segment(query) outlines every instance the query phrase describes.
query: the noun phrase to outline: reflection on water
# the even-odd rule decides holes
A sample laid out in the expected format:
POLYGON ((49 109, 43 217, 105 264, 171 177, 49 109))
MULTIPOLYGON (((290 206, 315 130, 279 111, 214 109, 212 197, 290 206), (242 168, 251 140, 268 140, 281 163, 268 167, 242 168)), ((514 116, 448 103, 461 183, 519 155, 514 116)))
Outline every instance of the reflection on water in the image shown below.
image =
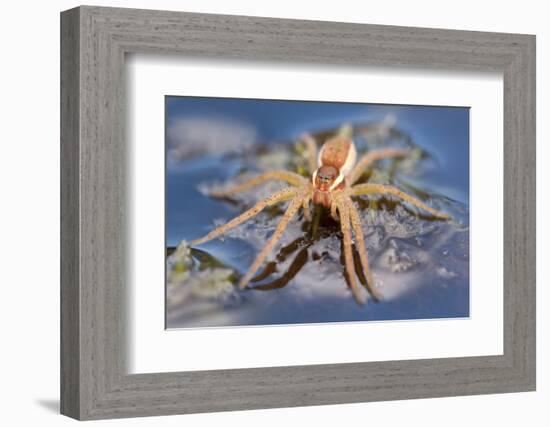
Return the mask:
MULTIPOLYGON (((291 222, 279 244, 247 289, 238 291, 236 285, 274 230, 286 206, 282 204, 266 210, 246 223, 230 231, 223 237, 191 249, 187 243, 242 212, 258 200, 283 187, 281 183, 270 183, 226 199, 213 199, 208 190, 227 186, 261 171, 285 168, 306 175, 306 161, 302 146, 294 140, 301 131, 313 131, 319 141, 325 140, 336 128, 333 111, 326 112, 327 126, 307 129, 308 115, 301 110, 293 120, 278 125, 275 133, 262 125, 275 120, 266 106, 262 112, 231 99, 214 107, 201 98, 175 98, 167 110, 168 141, 167 180, 167 328, 239 325, 250 325, 455 317, 469 316, 468 111, 461 108, 370 106, 355 104, 340 106, 339 113, 348 108, 346 119, 352 119, 361 113, 364 119, 354 121, 354 138, 360 153, 378 147, 410 147, 414 155, 407 159, 380 162, 362 177, 362 181, 391 184, 452 215, 453 221, 439 221, 407 205, 388 198, 357 199, 376 287, 383 297, 380 302, 370 299, 364 307, 356 304, 348 285, 344 270, 342 239, 338 224, 325 212, 319 209, 319 227, 314 227, 299 215, 291 222), (204 111, 218 113, 197 119, 202 107, 204 111), (243 121, 248 107, 253 120, 243 121), (444 131, 449 133, 447 138, 434 141, 444 131), (232 132, 225 145, 223 141, 228 129, 232 132), (185 142, 191 139, 192 143, 186 152, 185 142), (240 113, 238 122, 230 113, 240 113), (186 109, 194 106, 193 117, 186 109)), ((356 258, 357 277, 365 284, 359 263, 356 258)), ((324 117, 317 108, 314 115, 317 122, 324 117)))

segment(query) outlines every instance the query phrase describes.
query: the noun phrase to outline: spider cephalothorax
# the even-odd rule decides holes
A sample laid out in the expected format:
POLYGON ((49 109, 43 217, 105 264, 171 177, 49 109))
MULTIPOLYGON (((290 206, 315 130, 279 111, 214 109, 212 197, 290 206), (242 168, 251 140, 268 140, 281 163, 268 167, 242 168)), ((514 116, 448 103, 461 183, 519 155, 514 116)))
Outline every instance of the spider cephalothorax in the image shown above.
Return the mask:
POLYGON ((345 184, 345 178, 343 178, 338 169, 332 166, 321 166, 313 173, 312 182, 314 188, 313 193, 312 200, 314 204, 322 205, 328 208, 330 208, 332 201, 331 196, 331 191, 337 188, 343 188, 345 184))
POLYGON ((311 181, 292 171, 279 170, 263 173, 226 191, 211 193, 219 197, 227 196, 243 191, 270 180, 285 181, 289 186, 258 202, 251 208, 227 223, 215 229, 203 237, 192 241, 193 246, 215 238, 251 218, 267 207, 285 201, 290 201, 285 213, 271 236, 256 258, 246 274, 241 278, 239 286, 243 289, 248 284, 282 235, 294 215, 302 208, 305 220, 310 220, 310 202, 329 208, 332 216, 339 221, 343 237, 344 255, 346 270, 353 295, 359 303, 365 303, 366 295, 357 284, 352 248, 352 231, 362 267, 366 277, 368 290, 376 298, 381 297, 375 288, 370 270, 359 213, 351 197, 377 194, 394 196, 426 211, 435 217, 448 220, 449 216, 432 208, 415 198, 393 186, 372 183, 356 184, 363 173, 375 161, 386 158, 401 158, 409 155, 409 150, 388 148, 369 152, 356 161, 357 155, 349 127, 344 126, 336 137, 327 140, 317 154, 317 145, 314 139, 307 134, 301 137, 307 148, 309 169, 311 174, 311 181))

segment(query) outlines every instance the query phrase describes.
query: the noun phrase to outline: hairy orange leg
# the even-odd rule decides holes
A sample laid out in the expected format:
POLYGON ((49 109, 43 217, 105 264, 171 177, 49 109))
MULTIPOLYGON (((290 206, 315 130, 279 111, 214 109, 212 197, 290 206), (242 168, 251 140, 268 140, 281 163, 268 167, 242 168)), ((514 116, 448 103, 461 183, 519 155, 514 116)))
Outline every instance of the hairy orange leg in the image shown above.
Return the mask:
POLYGON ((317 156, 318 154, 317 149, 317 145, 313 137, 305 132, 299 139, 305 144, 306 148, 308 163, 309 172, 312 174, 316 170, 318 166, 317 161, 317 156))
POLYGON ((392 186, 380 184, 374 184, 368 183, 366 184, 360 184, 355 186, 350 189, 351 195, 355 196, 376 194, 385 195, 391 195, 403 200, 429 213, 433 216, 440 219, 451 219, 449 215, 434 209, 425 204, 416 198, 392 186))
POLYGON ((312 217, 310 207, 311 194, 307 194, 303 197, 302 201, 302 205, 304 218, 307 221, 311 221, 312 217))
POLYGON ((196 239, 191 242, 191 245, 197 245, 213 239, 223 234, 233 228, 255 216, 267 207, 283 201, 291 199, 295 196, 297 192, 296 188, 290 187, 282 190, 261 201, 257 202, 256 205, 251 208, 227 223, 213 230, 202 238, 196 239))
POLYGON ((213 191, 209 194, 215 197, 223 197, 232 195, 244 191, 248 190, 267 181, 274 180, 282 181, 294 186, 298 186, 306 184, 307 180, 298 174, 293 172, 282 170, 272 171, 263 173, 226 190, 217 191, 213 191))
POLYGON ((293 198, 284 215, 278 224, 276 229, 265 246, 264 246, 247 272, 240 281, 239 286, 240 288, 244 288, 249 283, 253 276, 262 264, 267 256, 281 237, 291 219, 292 219, 302 204, 303 200, 303 195, 293 198))
POLYGON ((371 295, 377 300, 381 299, 380 293, 375 289, 373 277, 369 265, 364 236, 362 229, 360 217, 358 211, 350 197, 346 197, 345 202, 348 206, 352 227, 354 231, 356 239, 355 243, 360 257, 361 264, 367 283, 367 288, 371 295))
POLYGON ((336 221, 340 221, 338 220, 340 219, 337 212, 338 208, 338 204, 336 203, 332 203, 330 209, 330 214, 332 218, 336 221))
POLYGON ((352 249, 352 242, 349 209, 345 202, 342 198, 338 197, 335 201, 338 207, 341 229, 343 236, 344 256, 346 269, 351 289, 355 299, 360 304, 364 304, 366 301, 366 295, 362 293, 358 285, 357 280, 352 249))
POLYGON ((351 172, 348 179, 349 185, 353 185, 359 179, 366 169, 376 161, 388 158, 402 158, 406 157, 410 154, 410 150, 404 149, 395 149, 390 148, 386 149, 383 149, 372 151, 363 156, 357 163, 353 170, 351 172))

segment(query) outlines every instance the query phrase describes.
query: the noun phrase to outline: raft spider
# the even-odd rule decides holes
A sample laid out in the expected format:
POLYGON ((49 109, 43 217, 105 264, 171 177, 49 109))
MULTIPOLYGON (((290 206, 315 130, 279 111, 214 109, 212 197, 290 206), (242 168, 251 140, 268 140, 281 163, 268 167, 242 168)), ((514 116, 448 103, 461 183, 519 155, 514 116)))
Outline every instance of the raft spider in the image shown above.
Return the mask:
POLYGON ((202 237, 192 241, 190 245, 198 245, 221 235, 258 214, 267 207, 286 201, 290 201, 285 213, 271 236, 239 283, 240 288, 246 287, 280 238, 295 214, 302 208, 304 217, 307 221, 311 220, 310 203, 330 209, 331 216, 340 223, 343 241, 345 265, 351 290, 356 301, 361 304, 365 303, 368 295, 358 287, 352 249, 352 230, 354 235, 361 266, 365 274, 367 291, 376 299, 381 299, 375 287, 369 265, 359 213, 352 198, 365 195, 390 195, 421 209, 440 219, 450 219, 449 215, 438 211, 428 206, 419 200, 393 186, 373 183, 356 184, 364 171, 376 161, 387 158, 405 158, 411 150, 390 148, 374 150, 364 155, 356 163, 357 153, 355 145, 351 137, 352 133, 350 126, 343 126, 335 137, 328 139, 317 153, 316 141, 308 134, 304 134, 301 138, 306 147, 311 181, 292 171, 280 170, 266 172, 224 191, 210 192, 215 197, 223 197, 247 190, 271 180, 283 181, 289 186, 256 203, 253 207, 202 237))

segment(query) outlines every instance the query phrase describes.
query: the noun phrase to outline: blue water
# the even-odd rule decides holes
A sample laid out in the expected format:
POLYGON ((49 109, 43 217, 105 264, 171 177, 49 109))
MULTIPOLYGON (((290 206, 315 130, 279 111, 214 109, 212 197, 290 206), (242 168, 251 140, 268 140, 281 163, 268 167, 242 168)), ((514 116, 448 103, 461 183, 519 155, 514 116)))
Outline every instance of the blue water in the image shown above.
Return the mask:
MULTIPOLYGON (((423 153, 422 159, 408 169, 383 162, 372 175, 407 192, 417 191, 416 196, 454 216, 451 223, 432 221, 424 216, 416 217, 413 209, 385 204, 362 206, 364 231, 375 280, 385 298, 379 302, 369 301, 365 307, 357 305, 345 283, 339 255, 341 237, 337 227, 326 225, 320 239, 308 245, 304 244, 277 265, 276 270, 259 285, 280 280, 300 252, 306 261, 296 275, 283 287, 267 291, 234 289, 220 297, 188 291, 185 281, 170 289, 167 305, 167 327, 183 327, 323 322, 459 317, 469 316, 469 108, 462 107, 415 106, 262 100, 185 97, 166 97, 167 166, 166 171, 166 245, 170 248, 203 235, 242 212, 273 189, 269 186, 252 191, 233 200, 218 200, 207 195, 209 186, 230 184, 241 175, 277 168, 293 168, 295 142, 300 134, 335 130, 345 122, 365 131, 356 135, 355 141, 360 154, 370 149, 391 146, 415 147, 423 153), (171 294, 179 297, 171 301, 171 294)), ((257 216, 224 239, 204 243, 194 253, 193 272, 202 269, 197 254, 204 254, 238 274, 244 274, 280 217, 276 212, 257 216)), ((305 235, 301 218, 296 218, 285 234, 280 248, 305 235)), ((272 261, 278 253, 276 249, 268 261, 272 261)))

